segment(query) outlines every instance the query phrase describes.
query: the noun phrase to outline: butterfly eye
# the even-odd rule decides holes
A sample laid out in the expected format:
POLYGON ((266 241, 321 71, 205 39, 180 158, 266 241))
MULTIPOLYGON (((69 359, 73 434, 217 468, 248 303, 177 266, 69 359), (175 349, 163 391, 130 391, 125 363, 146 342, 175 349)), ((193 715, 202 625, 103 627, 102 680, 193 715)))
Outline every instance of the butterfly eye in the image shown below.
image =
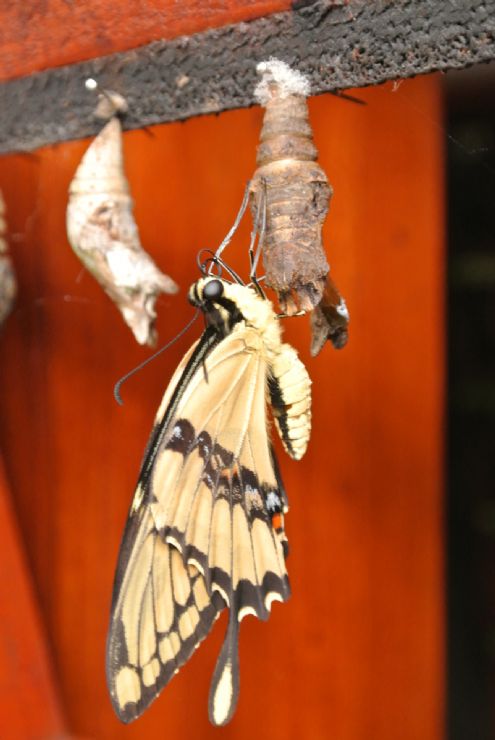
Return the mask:
POLYGON ((214 279, 205 284, 203 291, 203 300, 215 300, 219 298, 223 295, 224 289, 223 283, 220 280, 214 279))

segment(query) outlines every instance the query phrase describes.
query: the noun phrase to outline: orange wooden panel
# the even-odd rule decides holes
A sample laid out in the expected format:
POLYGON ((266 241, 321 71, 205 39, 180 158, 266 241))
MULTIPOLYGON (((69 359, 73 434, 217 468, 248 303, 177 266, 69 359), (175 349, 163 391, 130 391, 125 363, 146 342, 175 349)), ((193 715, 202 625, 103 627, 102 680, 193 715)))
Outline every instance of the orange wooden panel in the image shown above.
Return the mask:
MULTIPOLYGON (((5 330, 0 378, 0 433, 19 514, 59 672, 72 731, 92 738, 214 738, 333 738, 353 740, 439 740, 443 726, 443 542, 442 538, 443 288, 443 179, 438 78, 424 78, 404 83, 396 94, 390 86, 358 92, 369 103, 364 108, 327 95, 309 101, 321 162, 336 190, 324 235, 336 280, 348 301, 352 320, 349 347, 338 353, 329 347, 315 360, 308 357, 309 336, 306 318, 285 322, 286 335, 300 350, 314 380, 314 433, 308 455, 298 464, 279 454, 292 508, 286 522, 291 545, 289 568, 294 596, 286 606, 277 605, 267 625, 248 618, 241 629, 241 699, 235 719, 225 730, 209 727, 206 708, 209 681, 225 626, 224 620, 143 718, 129 727, 121 726, 111 711, 104 680, 105 638, 114 565, 139 462, 159 397, 183 351, 199 332, 199 326, 123 388, 125 407, 119 409, 112 398, 112 383, 148 353, 135 345, 114 308, 70 252, 63 229, 67 187, 87 143, 78 142, 0 160, 0 186, 4 190, 20 287, 19 303, 5 330)), ((186 288, 197 275, 195 258, 198 248, 218 244, 232 221, 253 168, 262 111, 254 109, 202 118, 125 135, 125 151, 143 243, 182 287, 180 295, 161 299, 159 328, 163 342, 174 335, 192 313, 185 300, 186 288)), ((246 274, 245 244, 251 227, 247 218, 229 255, 235 266, 246 274)))
POLYGON ((0 80, 5 80, 42 70, 134 48, 158 39, 168 39, 259 17, 290 8, 291 0, 221 0, 206 2, 199 0, 126 0, 86 0, 82 3, 63 0, 23 0, 23 3, 7 3, 0 7, 0 25, 2 29, 2 39, 0 47, 0 80))
POLYGON ((2 544, 0 562, 0 733, 2 737, 25 739, 61 737, 64 727, 58 694, 54 682, 37 606, 35 602, 32 586, 10 501, 10 497, 2 461, 0 457, 0 539, 2 544))

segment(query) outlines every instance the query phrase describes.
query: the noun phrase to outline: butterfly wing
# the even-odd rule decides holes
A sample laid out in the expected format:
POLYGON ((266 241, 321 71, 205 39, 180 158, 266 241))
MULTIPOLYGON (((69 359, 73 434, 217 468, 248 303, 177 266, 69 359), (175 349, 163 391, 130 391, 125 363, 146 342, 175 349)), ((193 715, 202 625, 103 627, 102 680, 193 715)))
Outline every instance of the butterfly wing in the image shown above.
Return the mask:
POLYGON ((179 367, 161 405, 145 458, 119 555, 108 644, 107 672, 110 691, 116 712, 126 723, 140 715, 205 637, 222 608, 230 606, 229 630, 214 675, 209 717, 218 725, 231 719, 237 696, 237 624, 248 613, 267 619, 272 601, 288 599, 289 590, 284 558, 283 508, 284 495, 275 465, 267 430, 266 405, 267 368, 259 334, 242 324, 215 346, 214 334, 206 332, 179 367))

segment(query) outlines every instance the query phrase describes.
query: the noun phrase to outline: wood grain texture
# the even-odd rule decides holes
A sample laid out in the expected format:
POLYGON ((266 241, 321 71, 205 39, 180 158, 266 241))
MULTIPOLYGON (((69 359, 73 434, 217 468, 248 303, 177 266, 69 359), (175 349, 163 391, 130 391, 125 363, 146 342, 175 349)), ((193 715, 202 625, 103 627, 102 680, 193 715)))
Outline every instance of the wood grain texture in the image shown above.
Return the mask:
POLYGON ((0 536, 1 542, 0 575, 0 732, 3 737, 22 738, 61 738, 65 728, 58 692, 50 662, 49 650, 45 639, 22 544, 13 512, 3 462, 0 456, 0 536))
POLYGON ((0 10, 0 24, 2 31, 0 50, 0 80, 11 79, 45 69, 130 49, 160 39, 170 39, 182 35, 189 35, 206 29, 251 19, 290 8, 291 0, 221 0, 217 2, 204 2, 198 0, 129 0, 124 4, 116 0, 87 0, 83 3, 67 2, 63 0, 26 0, 21 3, 6 3, 0 10))
MULTIPOLYGON (((80 267, 65 240, 64 221, 67 187, 87 142, 78 142, 0 160, 0 182, 8 207, 12 251, 21 284, 19 300, 2 336, 0 444, 3 448, 19 516, 62 686, 72 733, 99 739, 156 737, 203 738, 324 738, 343 740, 436 740, 443 735, 444 669, 442 500, 444 353, 443 163, 439 79, 426 78, 358 93, 369 105, 360 107, 326 95, 309 101, 321 163, 336 190, 324 235, 333 274, 352 312, 347 349, 337 353, 328 346, 317 359, 309 359, 309 329, 305 318, 285 322, 286 337, 299 348, 314 381, 314 433, 307 456, 298 464, 278 450, 291 507, 286 523, 291 549, 288 565, 294 595, 286 605, 276 605, 268 624, 246 619, 241 632, 241 693, 234 722, 221 732, 208 725, 206 708, 209 682, 225 625, 224 620, 138 723, 124 728, 113 715, 104 680, 105 640, 113 574, 118 546, 144 446, 161 393, 182 353, 201 329, 199 325, 122 389, 126 406, 118 408, 112 397, 112 383, 147 354, 134 343, 115 309, 80 267)), ((173 336, 192 314, 184 295, 197 273, 195 258, 198 248, 217 245, 230 226, 253 168, 262 112, 254 108, 125 135, 125 154, 142 240, 160 266, 182 285, 180 295, 161 299, 158 326, 162 342, 173 336)), ((246 275, 248 219, 227 256, 246 275)))

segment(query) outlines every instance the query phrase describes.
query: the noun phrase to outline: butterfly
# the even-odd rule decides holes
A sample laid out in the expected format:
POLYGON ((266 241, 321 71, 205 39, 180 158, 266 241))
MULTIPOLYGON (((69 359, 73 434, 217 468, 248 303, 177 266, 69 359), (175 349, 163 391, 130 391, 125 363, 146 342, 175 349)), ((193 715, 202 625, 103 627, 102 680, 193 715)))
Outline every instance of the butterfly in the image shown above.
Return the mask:
POLYGON ((238 633, 241 620, 249 614, 267 620, 273 601, 287 601, 290 591, 285 561, 288 550, 284 527, 287 499, 269 435, 268 406, 287 453, 300 460, 308 444, 311 425, 311 381, 294 348, 282 342, 280 323, 271 304, 252 287, 207 275, 191 285, 188 300, 204 313, 207 328, 182 359, 162 399, 144 457, 118 557, 107 646, 107 680, 114 709, 121 720, 128 723, 140 715, 199 646, 224 608, 230 609, 226 635, 214 670, 209 697, 209 719, 215 725, 224 725, 233 717, 239 693, 238 633))

